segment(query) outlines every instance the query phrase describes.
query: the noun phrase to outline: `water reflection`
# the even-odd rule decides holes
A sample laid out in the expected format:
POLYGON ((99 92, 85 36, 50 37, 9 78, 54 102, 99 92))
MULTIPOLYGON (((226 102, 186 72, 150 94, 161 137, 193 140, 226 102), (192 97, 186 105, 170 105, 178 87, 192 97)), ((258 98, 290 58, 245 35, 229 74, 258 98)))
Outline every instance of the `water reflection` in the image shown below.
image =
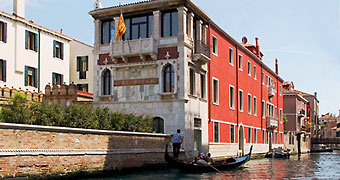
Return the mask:
POLYGON ((183 173, 175 169, 168 169, 142 173, 125 175, 126 176, 114 176, 110 178, 97 178, 100 179, 146 179, 155 179, 159 180, 178 179, 205 179, 209 180, 232 179, 234 180, 239 179, 340 179, 340 151, 329 153, 320 153, 304 154, 300 156, 293 156, 289 159, 261 159, 251 160, 242 167, 236 170, 227 171, 220 173, 189 174, 183 173))

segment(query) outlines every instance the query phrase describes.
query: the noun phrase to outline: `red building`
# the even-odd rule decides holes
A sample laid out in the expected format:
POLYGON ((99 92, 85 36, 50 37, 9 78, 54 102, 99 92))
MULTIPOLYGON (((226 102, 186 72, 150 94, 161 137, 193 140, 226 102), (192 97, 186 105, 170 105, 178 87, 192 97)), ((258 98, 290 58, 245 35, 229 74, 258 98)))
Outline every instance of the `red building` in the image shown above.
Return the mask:
POLYGON ((216 156, 235 154, 238 150, 244 152, 249 150, 250 145, 254 145, 255 152, 267 152, 269 148, 283 146, 283 134, 284 130, 283 121, 283 105, 282 86, 283 80, 278 74, 278 65, 276 59, 276 73, 262 62, 263 55, 261 51, 256 37, 256 46, 247 43, 247 38, 242 38, 243 43, 239 43, 231 37, 215 24, 210 25, 211 62, 209 64, 209 83, 210 87, 209 120, 209 151, 216 156))

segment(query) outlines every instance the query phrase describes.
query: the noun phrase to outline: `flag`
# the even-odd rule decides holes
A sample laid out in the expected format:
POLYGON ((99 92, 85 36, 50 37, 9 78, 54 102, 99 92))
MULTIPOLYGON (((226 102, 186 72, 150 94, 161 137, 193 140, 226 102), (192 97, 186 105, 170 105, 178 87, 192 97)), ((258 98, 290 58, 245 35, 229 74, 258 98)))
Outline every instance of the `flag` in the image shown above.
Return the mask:
POLYGON ((118 42, 119 38, 119 37, 123 36, 126 30, 126 28, 123 17, 123 14, 121 13, 119 22, 117 30, 115 37, 116 38, 116 42, 118 42))

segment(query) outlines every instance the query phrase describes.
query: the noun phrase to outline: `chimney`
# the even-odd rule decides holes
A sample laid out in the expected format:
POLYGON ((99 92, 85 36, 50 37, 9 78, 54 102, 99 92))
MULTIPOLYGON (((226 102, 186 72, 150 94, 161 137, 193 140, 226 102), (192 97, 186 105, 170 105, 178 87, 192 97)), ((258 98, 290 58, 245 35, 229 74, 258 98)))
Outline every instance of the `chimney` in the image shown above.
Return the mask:
POLYGON ((317 97, 317 92, 314 92, 314 95, 316 99, 317 97))
POLYGON ((260 49, 258 41, 258 40, 257 36, 255 39, 256 43, 256 52, 259 59, 262 60, 260 49))
POLYGON ((275 62, 275 72, 278 76, 278 59, 276 57, 275 62))
POLYGON ((25 0, 13 0, 13 14, 20 17, 25 18, 25 0))
POLYGON ((60 34, 62 34, 63 33, 63 29, 60 29, 60 34))

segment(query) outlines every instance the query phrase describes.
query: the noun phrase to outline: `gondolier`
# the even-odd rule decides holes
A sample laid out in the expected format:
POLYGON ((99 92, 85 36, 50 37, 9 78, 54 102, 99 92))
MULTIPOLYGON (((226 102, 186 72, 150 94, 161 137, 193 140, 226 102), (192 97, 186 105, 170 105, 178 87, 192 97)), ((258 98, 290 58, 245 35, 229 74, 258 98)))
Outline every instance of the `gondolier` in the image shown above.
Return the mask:
POLYGON ((176 133, 172 133, 171 136, 172 136, 173 152, 173 156, 174 158, 178 158, 180 149, 181 147, 181 143, 182 145, 183 139, 184 137, 180 134, 181 130, 179 129, 178 128, 176 133))

